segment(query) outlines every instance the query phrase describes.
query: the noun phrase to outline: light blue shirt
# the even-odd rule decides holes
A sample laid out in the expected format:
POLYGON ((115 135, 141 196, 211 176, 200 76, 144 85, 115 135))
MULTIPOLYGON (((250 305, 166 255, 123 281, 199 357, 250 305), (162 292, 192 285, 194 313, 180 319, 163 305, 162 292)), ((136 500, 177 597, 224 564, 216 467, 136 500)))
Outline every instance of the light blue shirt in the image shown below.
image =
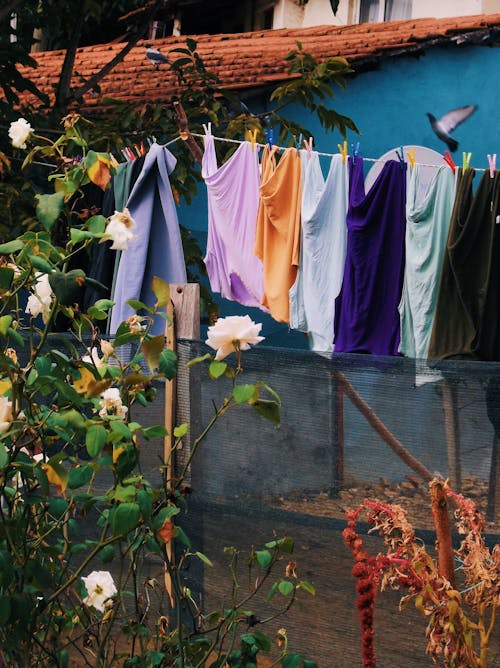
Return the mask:
POLYGON ((302 186, 302 216, 300 262, 296 280, 289 293, 290 303, 290 327, 309 333, 310 349, 320 352, 331 352, 333 348, 335 300, 341 290, 346 255, 347 239, 346 217, 348 205, 348 165, 343 163, 341 154, 332 157, 327 178, 323 176, 318 153, 314 151, 309 155, 306 151, 301 151, 303 181, 302 186))

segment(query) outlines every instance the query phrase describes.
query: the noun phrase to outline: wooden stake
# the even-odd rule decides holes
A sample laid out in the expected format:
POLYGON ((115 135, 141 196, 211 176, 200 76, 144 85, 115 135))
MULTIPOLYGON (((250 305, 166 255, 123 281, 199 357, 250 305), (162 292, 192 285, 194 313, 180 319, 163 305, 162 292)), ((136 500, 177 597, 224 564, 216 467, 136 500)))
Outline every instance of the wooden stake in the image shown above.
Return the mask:
POLYGON ((461 492, 461 456, 460 433, 458 402, 458 389, 455 383, 445 380, 442 388, 443 394, 443 407, 445 418, 446 437, 450 486, 455 492, 461 492))
POLYGON ((438 557, 438 574, 448 580, 453 588, 455 587, 455 576, 451 529, 444 481, 436 478, 430 482, 430 489, 432 513, 435 527, 438 557))

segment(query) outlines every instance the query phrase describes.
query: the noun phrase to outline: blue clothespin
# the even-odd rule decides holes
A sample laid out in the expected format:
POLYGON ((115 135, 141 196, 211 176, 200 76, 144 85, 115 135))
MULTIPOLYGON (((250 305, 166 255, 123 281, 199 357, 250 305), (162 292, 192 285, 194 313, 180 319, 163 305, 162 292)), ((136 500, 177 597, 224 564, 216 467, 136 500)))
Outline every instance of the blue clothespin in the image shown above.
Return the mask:
POLYGON ((360 141, 356 142, 356 145, 352 144, 351 145, 353 161, 353 165, 354 165, 359 154, 360 146, 360 141))
POLYGON ((272 128, 268 128, 265 132, 266 137, 266 141, 269 147, 269 150, 272 150, 273 144, 273 130, 272 128))
POLYGON ((297 151, 297 154, 300 155, 300 151, 302 143, 303 137, 303 133, 300 133, 298 141, 297 140, 296 135, 293 135, 294 143, 295 143, 295 147, 297 151))

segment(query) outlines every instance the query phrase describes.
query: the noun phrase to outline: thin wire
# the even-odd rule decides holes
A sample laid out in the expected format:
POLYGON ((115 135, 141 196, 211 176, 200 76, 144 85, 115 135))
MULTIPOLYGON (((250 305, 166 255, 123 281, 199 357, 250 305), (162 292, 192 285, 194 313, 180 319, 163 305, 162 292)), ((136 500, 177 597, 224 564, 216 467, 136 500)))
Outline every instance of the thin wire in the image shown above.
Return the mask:
MULTIPOLYGON (((212 135, 214 140, 230 143, 241 144, 245 142, 239 140, 219 137, 212 135)), ((389 159, 373 158, 367 158, 362 155, 364 161, 376 163, 379 162, 387 162, 389 159)), ((316 151, 319 156, 332 157, 339 154, 316 151)), ((422 163, 418 163, 414 163, 424 167, 440 167, 441 165, 422 163)), ((195 133, 191 133, 193 137, 204 138, 205 134, 195 133)), ((278 150, 283 151, 291 147, 284 147, 272 144, 278 150)), ((486 171, 486 168, 479 168, 469 167, 478 172, 482 172, 486 171)), ((255 145, 261 148, 265 148, 266 144, 255 142, 255 145)), ((460 165, 456 166, 460 168, 460 165)))

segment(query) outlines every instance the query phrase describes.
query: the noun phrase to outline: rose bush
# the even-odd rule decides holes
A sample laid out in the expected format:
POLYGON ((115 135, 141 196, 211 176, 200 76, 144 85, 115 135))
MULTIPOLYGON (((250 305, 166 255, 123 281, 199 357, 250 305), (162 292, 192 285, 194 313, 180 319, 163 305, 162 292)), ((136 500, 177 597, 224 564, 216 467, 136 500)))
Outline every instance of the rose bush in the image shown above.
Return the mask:
MULTIPOLYGON (((133 301, 134 315, 120 325, 112 342, 100 334, 113 302, 102 298, 84 312, 78 302, 79 289, 93 281, 80 269, 70 269, 70 259, 96 242, 111 241, 115 248, 124 249, 135 229, 127 210, 108 219, 89 211, 74 218, 74 202, 90 181, 105 189, 111 177, 109 156, 91 151, 79 130, 79 118, 75 113, 65 120, 65 132, 54 142, 38 136, 22 118, 11 126, 9 133, 14 147, 28 147, 24 165, 35 159, 56 166, 50 174, 46 191, 36 194, 36 217, 22 235, 0 246, 0 664, 7 666, 181 666, 255 666, 257 653, 271 649, 271 641, 260 628, 249 627, 248 601, 270 586, 270 594, 283 596, 283 610, 288 609, 301 590, 313 593, 311 585, 297 578, 293 567, 272 583, 273 566, 288 559, 294 543, 289 537, 275 538, 248 557, 249 567, 256 570, 252 593, 210 614, 200 608, 184 582, 184 570, 194 558, 209 567, 210 559, 194 549, 186 533, 173 520, 186 509, 186 478, 191 460, 217 419, 230 409, 246 404, 278 423, 280 398, 265 383, 241 384, 240 352, 261 341, 260 327, 247 318, 217 322, 208 341, 218 351, 215 360, 207 354, 189 363, 207 363, 211 378, 227 377, 232 388, 200 435, 192 440, 190 458, 173 477, 170 462, 159 461, 156 483, 144 476, 141 461, 151 439, 166 437, 164 425, 141 424, 135 419, 137 405, 147 406, 155 397, 158 384, 176 377, 176 355, 165 346, 165 337, 151 335, 151 324, 159 314, 166 319, 169 289, 159 278, 153 280, 154 307, 133 301), (146 561, 168 575, 169 591, 161 579, 146 576, 143 570, 146 561), (239 356, 236 370, 220 360, 233 351, 239 356), (56 333, 54 323, 64 317, 66 331, 56 333), (172 540, 178 545, 173 559, 172 540)), ((312 667, 316 665, 291 652, 284 643, 276 660, 283 665, 312 667)), ((174 428, 174 453, 188 429, 186 424, 174 428)), ((239 553, 231 552, 231 574, 239 553)), ((239 590, 232 577, 228 584, 232 592, 239 590)))

